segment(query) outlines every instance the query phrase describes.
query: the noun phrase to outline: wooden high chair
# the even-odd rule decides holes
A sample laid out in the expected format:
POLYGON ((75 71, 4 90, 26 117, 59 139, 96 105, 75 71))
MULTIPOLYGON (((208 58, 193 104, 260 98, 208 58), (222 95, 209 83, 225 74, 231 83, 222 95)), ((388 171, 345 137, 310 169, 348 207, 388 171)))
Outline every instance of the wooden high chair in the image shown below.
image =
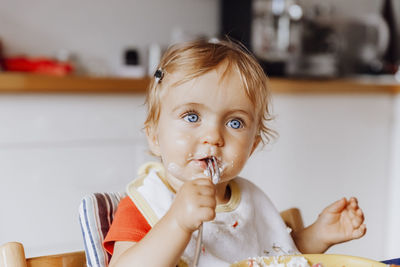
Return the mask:
POLYGON ((296 232, 303 229, 304 227, 304 225, 300 211, 298 208, 291 208, 280 212, 280 214, 281 216, 286 225, 291 228, 293 232, 296 232))
POLYGON ((17 242, 10 242, 0 246, 0 267, 85 267, 86 263, 85 252, 83 251, 60 254, 42 256, 38 257, 29 258, 25 258, 24 248, 22 244, 17 242))

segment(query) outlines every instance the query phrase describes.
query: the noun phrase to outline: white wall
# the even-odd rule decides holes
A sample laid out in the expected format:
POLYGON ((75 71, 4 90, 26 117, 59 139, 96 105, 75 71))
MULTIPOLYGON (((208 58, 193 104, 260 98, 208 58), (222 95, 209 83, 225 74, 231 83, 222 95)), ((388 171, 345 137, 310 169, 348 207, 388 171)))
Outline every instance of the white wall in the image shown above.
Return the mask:
POLYGON ((91 192, 124 191, 125 185, 135 176, 137 168, 145 160, 147 150, 145 140, 141 131, 144 116, 143 97, 102 95, 79 96, 69 95, 8 95, 0 94, 0 215, 0 244, 10 241, 21 241, 25 246, 27 255, 39 255, 47 253, 63 252, 83 249, 77 213, 79 202, 84 195, 91 192))
POLYGON ((398 96, 394 100, 394 110, 392 120, 394 125, 391 138, 391 145, 390 150, 391 154, 390 163, 390 169, 389 177, 390 179, 388 195, 388 216, 386 225, 387 227, 387 235, 386 254, 386 258, 392 258, 399 257, 399 252, 400 222, 400 175, 400 105, 400 95, 396 95, 398 96))
MULTIPOLYGON (((141 129, 144 118, 143 96, 124 95, 4 95, 0 96, 0 196, 1 200, 0 243, 14 240, 24 243, 28 256, 84 249, 77 217, 78 204, 84 195, 91 192, 114 191, 123 191, 126 184, 133 178, 139 165, 149 159, 145 140, 141 129)), ((301 209, 306 224, 313 222, 323 207, 343 196, 357 196, 365 212, 368 233, 363 239, 333 248, 328 252, 357 255, 377 259, 385 259, 389 233, 385 231, 388 214, 389 163, 393 100, 390 95, 276 95, 274 101, 276 120, 274 127, 280 132, 280 137, 273 145, 255 153, 243 172, 244 176, 254 181, 266 191, 280 210, 296 205, 301 209)))

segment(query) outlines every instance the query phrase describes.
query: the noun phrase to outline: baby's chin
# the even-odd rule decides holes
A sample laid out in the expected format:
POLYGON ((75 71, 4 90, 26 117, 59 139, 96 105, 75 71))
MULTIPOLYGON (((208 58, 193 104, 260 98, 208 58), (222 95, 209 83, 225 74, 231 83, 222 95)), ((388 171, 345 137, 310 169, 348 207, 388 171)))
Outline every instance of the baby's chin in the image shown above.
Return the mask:
POLYGON ((179 187, 182 185, 186 182, 197 179, 198 178, 205 178, 205 176, 198 173, 193 174, 193 173, 186 174, 184 171, 175 172, 170 170, 167 170, 167 179, 170 184, 178 185, 179 187))

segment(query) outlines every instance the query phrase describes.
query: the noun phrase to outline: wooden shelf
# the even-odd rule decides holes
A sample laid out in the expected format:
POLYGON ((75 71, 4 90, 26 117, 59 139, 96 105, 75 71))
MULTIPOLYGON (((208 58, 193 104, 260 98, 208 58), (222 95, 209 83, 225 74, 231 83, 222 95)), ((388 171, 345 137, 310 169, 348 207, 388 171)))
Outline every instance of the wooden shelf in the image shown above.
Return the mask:
MULTIPOLYGON (((42 75, 14 73, 0 73, 0 93, 100 93, 144 93, 150 81, 150 78, 134 79, 129 78, 107 77, 96 77, 70 76, 62 77, 42 75)), ((309 80, 300 79, 270 78, 270 86, 273 93, 286 94, 305 94, 309 93, 316 94, 369 94, 374 93, 393 94, 400 93, 400 83, 396 83, 394 79, 384 83, 375 79, 362 80, 358 79, 309 80)))
POLYGON ((303 94, 311 93, 314 94, 393 94, 400 93, 400 83, 396 82, 394 78, 384 82, 382 80, 373 78, 365 80, 366 79, 343 79, 321 80, 288 79, 280 78, 272 78, 270 81, 270 85, 274 93, 303 94))
POLYGON ((15 73, 0 73, 0 93, 141 93, 145 92, 150 80, 149 78, 137 79, 110 77, 95 77, 73 76, 68 76, 62 77, 46 75, 25 74, 15 73))

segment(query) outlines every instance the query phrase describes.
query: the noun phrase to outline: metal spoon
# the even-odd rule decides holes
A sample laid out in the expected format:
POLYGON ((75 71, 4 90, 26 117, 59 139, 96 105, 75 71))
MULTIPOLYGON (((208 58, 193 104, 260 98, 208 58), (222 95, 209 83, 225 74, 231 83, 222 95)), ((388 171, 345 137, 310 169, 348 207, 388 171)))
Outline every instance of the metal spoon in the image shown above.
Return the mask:
MULTIPOLYGON (((218 165, 217 160, 213 155, 212 157, 207 159, 207 168, 208 174, 212 180, 213 184, 217 184, 219 182, 220 178, 220 171, 218 165)), ((195 254, 194 256, 193 267, 194 267, 198 266, 198 262, 201 250, 202 242, 203 228, 203 224, 201 224, 198 230, 198 236, 196 242, 195 254)))

